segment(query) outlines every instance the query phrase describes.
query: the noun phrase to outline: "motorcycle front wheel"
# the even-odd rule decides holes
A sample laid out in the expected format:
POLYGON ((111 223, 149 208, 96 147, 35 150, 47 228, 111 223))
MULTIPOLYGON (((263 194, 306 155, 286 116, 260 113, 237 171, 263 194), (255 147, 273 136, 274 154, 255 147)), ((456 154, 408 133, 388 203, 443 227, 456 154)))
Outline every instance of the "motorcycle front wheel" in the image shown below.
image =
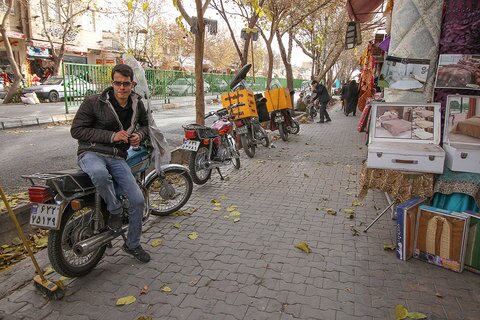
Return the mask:
POLYGON ((166 216, 171 214, 182 208, 188 201, 192 193, 193 187, 193 182, 191 176, 185 168, 168 167, 163 170, 163 175, 159 175, 156 171, 154 175, 149 176, 145 184, 149 201, 148 209, 151 214, 157 216, 166 216))
POLYGON ((270 145, 270 141, 267 133, 265 129, 260 125, 259 126, 259 131, 260 131, 262 136, 261 143, 263 146, 268 148, 270 145))
POLYGON ((211 175, 212 169, 206 169, 205 166, 206 163, 209 159, 209 152, 207 146, 201 145, 199 149, 195 152, 191 152, 189 159, 189 168, 190 174, 194 183, 198 185, 203 185, 209 180, 211 175))
POLYGON ((279 123, 278 128, 280 135, 281 139, 284 141, 288 141, 288 132, 286 128, 285 123, 281 122, 283 123, 279 123))
POLYGON ((292 124, 289 131, 292 134, 298 134, 300 130, 300 126, 299 122, 295 119, 293 119, 292 124))
POLYGON ((255 154, 255 145, 253 141, 253 138, 250 131, 249 132, 240 136, 242 145, 246 155, 251 158, 253 158, 255 154))
POLYGON ((93 217, 95 208, 93 206, 86 206, 76 212, 69 206, 63 213, 59 230, 52 230, 49 232, 48 245, 48 256, 53 268, 60 274, 67 277, 81 277, 91 272, 101 259, 105 251, 106 247, 105 245, 83 257, 78 256, 72 249, 77 242, 85 240, 93 236, 93 217))

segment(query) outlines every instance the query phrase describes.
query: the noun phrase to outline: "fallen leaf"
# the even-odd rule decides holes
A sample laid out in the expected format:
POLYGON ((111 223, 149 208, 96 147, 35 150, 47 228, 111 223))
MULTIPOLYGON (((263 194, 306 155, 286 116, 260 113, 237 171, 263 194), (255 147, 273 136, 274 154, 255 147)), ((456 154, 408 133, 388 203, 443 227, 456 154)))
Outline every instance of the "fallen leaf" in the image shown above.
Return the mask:
POLYGON ((61 276, 59 279, 59 280, 64 281, 70 280, 71 278, 65 276, 61 276))
POLYGON ((12 244, 17 245, 23 244, 22 243, 22 242, 18 237, 14 237, 12 240, 12 244))
POLYGON ((153 320, 152 316, 141 316, 136 319, 138 320, 153 320))
POLYGON ((350 220, 354 219, 354 217, 355 217, 353 213, 349 213, 351 214, 345 214, 345 217, 350 220))
POLYGON ((133 296, 128 296, 120 298, 119 298, 116 303, 117 306, 124 305, 128 305, 134 303, 136 300, 137 299, 133 296))
POLYGON ((161 288, 161 291, 168 293, 169 293, 173 290, 169 287, 167 286, 165 286, 161 288))
POLYGON ((301 242, 297 244, 296 243, 295 248, 297 248, 307 253, 311 253, 311 249, 308 244, 304 242, 301 242))
POLYGON ((262 160, 257 160, 257 163, 264 163, 266 161, 262 160))
POLYGON ((350 192, 347 192, 346 195, 351 196, 354 194, 350 192))
POLYGON ((198 236, 197 232, 192 232, 188 234, 188 238, 191 240, 194 240, 198 238, 198 236))
POLYGON ((151 241, 150 244, 153 247, 157 247, 161 245, 162 243, 162 239, 155 239, 151 241))
POLYGON ((35 241, 35 246, 38 248, 42 248, 47 247, 48 243, 48 237, 44 237, 44 238, 39 239, 35 241))
POLYGON ((334 208, 327 208, 324 210, 328 213, 327 214, 331 215, 335 215, 338 213, 332 209, 334 208))
POLYGON ((211 210, 216 211, 221 211, 222 208, 220 206, 216 206, 211 210))
POLYGON ((44 272, 44 276, 51 274, 55 271, 54 270, 51 266, 49 266, 45 268, 44 272))
POLYGON ((396 247, 394 245, 388 244, 384 244, 383 246, 384 250, 388 250, 395 251, 396 247))
POLYGON ((171 226, 178 229, 181 228, 181 224, 177 223, 175 224, 174 224, 171 226))
POLYGON ((228 215, 231 217, 239 216, 242 214, 238 211, 233 211, 228 215))
POLYGON ((346 207, 343 211, 347 214, 354 214, 355 212, 355 210, 347 208, 346 207))
POLYGON ((223 195, 219 198, 222 200, 227 200, 227 196, 225 195, 223 195))
POLYGON ((234 218, 233 221, 234 222, 236 222, 240 221, 240 218, 236 217, 238 218, 234 218))
POLYGON ((424 314, 419 312, 408 312, 407 315, 408 318, 416 320, 421 319, 425 319, 428 317, 424 314))
POLYGON ((216 203, 220 204, 220 201, 216 199, 212 199, 210 202, 215 205, 216 203))
POLYGON ((443 297, 440 293, 436 292, 435 295, 439 298, 443 298, 443 297))
POLYGON ((362 203, 355 201, 353 203, 352 201, 352 206, 362 206, 362 203))
POLYGON ((406 318, 408 314, 408 310, 402 305, 401 304, 397 304, 395 308, 395 310, 396 320, 402 320, 406 318))
POLYGON ((140 292, 140 295, 144 295, 148 293, 149 291, 149 287, 146 285, 145 285, 140 292))
POLYGON ((236 210, 238 206, 236 205, 232 205, 226 209, 228 212, 231 212, 236 210))

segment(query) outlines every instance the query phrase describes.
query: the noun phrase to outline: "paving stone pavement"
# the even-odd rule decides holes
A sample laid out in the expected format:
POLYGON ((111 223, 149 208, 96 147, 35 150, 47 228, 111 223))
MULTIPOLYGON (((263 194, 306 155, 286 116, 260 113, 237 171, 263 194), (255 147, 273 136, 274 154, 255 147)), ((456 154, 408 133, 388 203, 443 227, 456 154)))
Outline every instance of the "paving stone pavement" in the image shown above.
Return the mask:
MULTIPOLYGON (((153 256, 149 264, 137 263, 120 250, 121 241, 117 241, 94 271, 85 277, 68 281, 65 299, 58 301, 46 301, 29 283, 0 299, 0 318, 9 319, 132 319, 150 315, 154 319, 246 319, 395 319, 395 304, 403 304, 408 310, 426 313, 429 319, 478 319, 480 312, 480 277, 466 271, 459 274, 413 259, 407 262, 399 261, 393 251, 384 251, 383 244, 394 244, 395 222, 385 215, 366 234, 360 231, 377 215, 375 207, 384 207, 387 203, 381 191, 370 191, 360 207, 353 207, 361 163, 366 156, 365 136, 355 131, 359 117, 345 117, 338 110, 333 112, 332 123, 320 124, 316 123, 302 124, 300 135, 291 135, 289 142, 275 141, 276 149, 259 148, 254 160, 242 155, 242 168, 224 170, 229 179, 223 182, 215 172, 207 184, 195 187, 193 195, 185 209, 197 208, 192 215, 154 217, 144 226, 143 245, 153 256), (240 221, 224 218, 229 205, 238 205, 240 221), (128 295, 136 296, 136 302, 127 306, 114 306, 117 298, 128 295), (356 212, 354 220, 346 219, 342 208, 354 208, 356 212), (307 254, 294 247, 303 240, 313 251, 307 254), (222 211, 213 211, 213 198, 221 201, 222 211), (145 243, 162 238, 162 244, 155 248, 145 243), (324 212, 327 206, 339 212, 335 217, 324 212), (192 231, 198 232, 198 240, 189 240, 187 236, 192 231), (351 225, 361 233, 357 237, 352 234, 351 225), (148 294, 139 294, 145 285, 149 288, 148 294), (160 291, 165 285, 173 290, 169 293, 160 291), (171 226, 176 223, 182 224, 179 230, 171 226)), ((59 275, 53 274, 51 279, 58 279, 59 275)))

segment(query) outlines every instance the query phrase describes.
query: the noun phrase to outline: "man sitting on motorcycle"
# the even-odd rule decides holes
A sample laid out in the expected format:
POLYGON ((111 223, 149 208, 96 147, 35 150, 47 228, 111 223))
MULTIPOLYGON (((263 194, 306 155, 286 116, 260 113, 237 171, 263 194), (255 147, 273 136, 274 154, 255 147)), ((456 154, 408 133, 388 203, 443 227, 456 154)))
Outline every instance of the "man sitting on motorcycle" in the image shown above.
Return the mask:
POLYGON ((140 244, 140 239, 142 228, 142 219, 145 206, 144 196, 133 175, 126 161, 127 151, 130 146, 135 147, 148 136, 148 116, 140 96, 132 92, 134 85, 132 68, 124 64, 118 64, 111 70, 112 86, 106 89, 100 94, 86 97, 76 114, 71 127, 71 136, 78 140, 78 164, 83 171, 88 174, 100 195, 107 205, 110 216, 108 220, 108 227, 114 231, 122 229, 122 202, 118 199, 113 180, 122 193, 127 196, 129 207, 129 225, 127 239, 122 248, 127 253, 144 263, 150 261, 150 255, 144 251, 140 244))

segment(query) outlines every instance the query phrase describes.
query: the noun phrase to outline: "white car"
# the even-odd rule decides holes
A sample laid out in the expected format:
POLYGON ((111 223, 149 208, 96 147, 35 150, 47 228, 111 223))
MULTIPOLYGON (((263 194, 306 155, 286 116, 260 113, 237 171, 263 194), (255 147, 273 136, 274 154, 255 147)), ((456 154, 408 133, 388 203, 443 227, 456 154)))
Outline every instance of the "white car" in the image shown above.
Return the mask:
POLYGON ((39 99, 47 99, 51 102, 56 102, 64 98, 65 98, 65 89, 66 87, 68 97, 83 97, 91 95, 97 92, 97 88, 95 84, 90 83, 76 76, 65 76, 65 83, 63 77, 52 76, 43 83, 39 85, 24 88, 22 93, 28 93, 35 92, 39 99))
MULTIPOLYGON (((169 95, 194 95, 196 90, 196 86, 195 79, 193 78, 177 78, 173 83, 167 86, 167 91, 169 95)), ((204 92, 209 92, 210 90, 210 86, 208 83, 204 81, 204 92)))

